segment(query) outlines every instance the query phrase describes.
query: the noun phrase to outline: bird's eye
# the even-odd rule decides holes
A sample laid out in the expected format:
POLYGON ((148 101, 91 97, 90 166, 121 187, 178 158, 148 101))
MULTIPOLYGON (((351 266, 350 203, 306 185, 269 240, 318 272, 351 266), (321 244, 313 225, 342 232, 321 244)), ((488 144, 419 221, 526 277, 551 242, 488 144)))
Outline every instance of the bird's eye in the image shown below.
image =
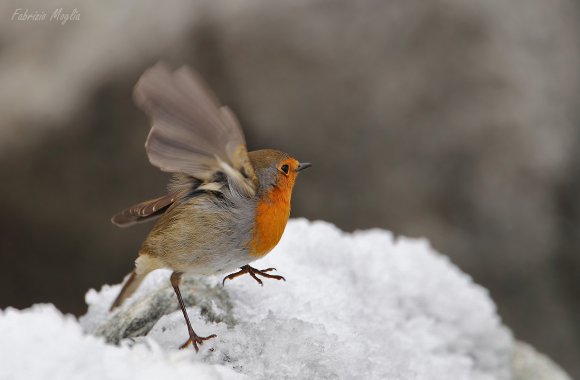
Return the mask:
POLYGON ((289 170, 289 166, 286 164, 285 164, 281 166, 280 169, 284 174, 288 175, 289 170))

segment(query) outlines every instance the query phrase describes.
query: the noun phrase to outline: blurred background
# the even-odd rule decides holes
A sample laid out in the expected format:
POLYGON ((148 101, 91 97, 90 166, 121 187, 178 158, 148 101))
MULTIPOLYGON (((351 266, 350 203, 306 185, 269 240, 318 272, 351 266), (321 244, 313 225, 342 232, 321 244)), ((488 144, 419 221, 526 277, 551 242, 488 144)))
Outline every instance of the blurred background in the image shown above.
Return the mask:
POLYGON ((428 238, 434 246, 490 291, 506 324, 521 338, 552 357, 574 377, 580 377, 580 113, 580 12, 574 0, 390 0, 307 0, 141 1, 108 2, 4 0, 0 6, 0 210, 0 306, 27 307, 34 303, 53 302, 63 311, 82 315, 86 290, 119 281, 131 270, 140 244, 152 225, 118 229, 108 221, 113 214, 134 203, 163 194, 168 176, 149 165, 143 147, 149 126, 146 118, 132 103, 132 87, 144 69, 161 59, 175 67, 187 63, 201 72, 222 101, 236 112, 246 132, 249 149, 276 147, 316 166, 300 179, 293 200, 293 216, 327 220, 348 231, 379 226, 404 235, 428 238), (46 12, 46 20, 17 20, 26 11, 30 14, 46 12), (76 8, 81 19, 61 22, 76 8), (49 18, 62 7, 60 22, 49 18))

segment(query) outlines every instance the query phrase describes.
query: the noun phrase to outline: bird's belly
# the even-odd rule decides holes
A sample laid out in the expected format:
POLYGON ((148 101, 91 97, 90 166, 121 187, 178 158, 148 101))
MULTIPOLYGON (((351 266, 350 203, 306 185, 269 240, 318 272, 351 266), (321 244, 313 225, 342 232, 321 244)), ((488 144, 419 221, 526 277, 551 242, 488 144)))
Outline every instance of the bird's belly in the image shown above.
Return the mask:
POLYGON ((171 269, 187 273, 202 275, 212 275, 230 272, 256 259, 251 257, 247 249, 233 246, 228 247, 222 246, 220 247, 189 247, 180 251, 173 255, 169 266, 171 269))
POLYGON ((208 275, 229 272, 256 259, 249 255, 248 242, 252 239, 255 204, 239 204, 234 207, 225 209, 211 198, 199 196, 188 201, 171 210, 158 221, 144 243, 141 252, 159 258, 167 268, 186 273, 208 275))

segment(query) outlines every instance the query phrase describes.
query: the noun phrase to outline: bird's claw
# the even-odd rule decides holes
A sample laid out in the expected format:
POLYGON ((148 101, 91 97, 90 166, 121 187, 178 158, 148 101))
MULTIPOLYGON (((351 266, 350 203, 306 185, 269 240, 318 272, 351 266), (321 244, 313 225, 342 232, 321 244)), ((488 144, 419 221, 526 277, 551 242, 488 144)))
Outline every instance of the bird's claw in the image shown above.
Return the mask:
POLYGON ((232 280, 244 274, 248 274, 262 286, 263 286, 263 282, 257 277, 258 275, 267 278, 286 281, 283 276, 275 275, 268 274, 267 272, 276 271, 276 268, 268 268, 263 270, 259 270, 248 265, 246 265, 242 267, 241 266, 241 270, 237 272, 224 277, 223 282, 222 280, 222 285, 225 285, 225 280, 232 280))
POLYGON ((190 344, 192 344, 197 353, 199 350, 198 343, 199 345, 203 344, 203 341, 211 339, 217 337, 217 335, 215 334, 210 335, 206 337, 201 337, 197 335, 194 333, 190 333, 190 338, 184 343, 180 346, 180 350, 181 349, 187 348, 190 344))

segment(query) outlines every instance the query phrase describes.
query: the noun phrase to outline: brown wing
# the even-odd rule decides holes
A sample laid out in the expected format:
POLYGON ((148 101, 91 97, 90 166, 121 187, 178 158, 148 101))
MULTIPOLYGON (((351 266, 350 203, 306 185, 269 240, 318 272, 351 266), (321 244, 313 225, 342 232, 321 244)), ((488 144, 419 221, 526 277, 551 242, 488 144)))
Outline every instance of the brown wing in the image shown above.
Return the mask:
POLYGON ((219 172, 227 176, 229 186, 234 190, 248 196, 254 195, 257 187, 257 180, 247 152, 243 133, 234 115, 228 108, 221 106, 217 100, 198 75, 186 66, 172 72, 164 64, 157 64, 143 73, 135 87, 134 96, 137 105, 145 111, 152 121, 152 127, 145 145, 150 162, 164 171, 175 173, 184 173, 205 183, 211 182, 219 172))
POLYGON ((176 196, 172 195, 166 195, 161 197, 136 204, 112 217, 111 222, 120 227, 128 227, 135 224, 152 220, 164 213, 173 203, 176 200, 176 196))
POLYGON ((116 215, 111 219, 114 224, 123 227, 150 220, 164 213, 170 206, 196 188, 220 191, 221 185, 228 185, 233 191, 250 196, 255 194, 257 186, 257 179, 249 158, 242 130, 234 114, 227 107, 221 106, 215 97, 198 75, 187 67, 183 67, 173 72, 162 64, 157 64, 144 72, 134 89, 135 102, 151 119, 152 127, 145 145, 150 162, 164 171, 175 173, 174 178, 168 189, 168 195, 137 204, 116 215), (217 186, 212 183, 217 178, 224 178, 224 174, 228 178, 217 186))

